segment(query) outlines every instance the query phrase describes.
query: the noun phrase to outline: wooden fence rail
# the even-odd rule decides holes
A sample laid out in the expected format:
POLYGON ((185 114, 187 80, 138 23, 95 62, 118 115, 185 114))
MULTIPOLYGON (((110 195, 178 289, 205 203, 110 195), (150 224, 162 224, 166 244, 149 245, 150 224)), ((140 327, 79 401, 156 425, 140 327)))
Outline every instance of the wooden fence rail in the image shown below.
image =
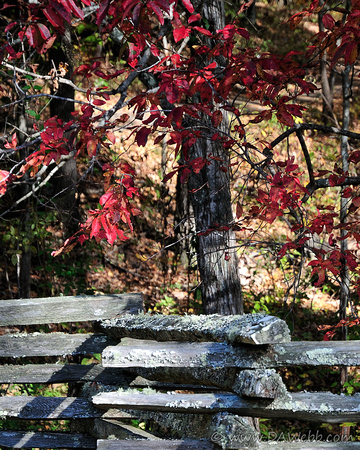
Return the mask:
MULTIPOLYGON (((290 334, 285 322, 273 317, 257 315, 222 317, 218 316, 170 316, 124 315, 102 321, 101 330, 120 341, 117 345, 111 345, 102 351, 102 366, 108 368, 130 370, 145 378, 165 382, 198 384, 209 389, 202 392, 190 391, 180 392, 175 386, 171 392, 156 391, 140 392, 132 390, 99 393, 93 397, 93 404, 100 409, 140 411, 141 417, 150 419, 169 429, 173 429, 177 436, 183 439, 201 438, 214 445, 204 448, 270 448, 276 445, 277 450, 283 448, 360 448, 360 442, 345 442, 337 443, 318 440, 307 442, 262 442, 249 417, 333 423, 354 422, 360 421, 360 393, 352 396, 338 395, 327 392, 307 392, 289 393, 275 369, 281 367, 304 366, 360 366, 360 341, 336 342, 290 342, 290 334), (196 425, 200 419, 201 426, 196 425)), ((179 441, 174 448, 187 448, 189 441, 179 441)), ((115 444, 101 442, 99 448, 109 448, 115 444)), ((168 448, 157 441, 152 448, 168 448)))
POLYGON ((27 390, 31 384, 75 383, 80 386, 85 382, 96 384, 100 383, 126 385, 128 380, 121 369, 108 369, 96 364, 85 365, 79 364, 79 358, 101 353, 107 346, 118 342, 104 333, 85 333, 81 334, 33 332, 14 332, 14 326, 18 327, 73 322, 86 322, 88 326, 95 321, 118 316, 125 313, 136 314, 143 310, 142 296, 138 294, 108 296, 79 296, 36 299, 6 300, 0 301, 0 356, 2 363, 0 367, 0 384, 3 394, 0 398, 0 419, 45 420, 70 420, 74 428, 74 433, 31 432, 18 430, 0 430, 0 448, 97 448, 97 436, 76 432, 77 428, 88 430, 80 425, 83 421, 89 428, 89 419, 94 423, 105 415, 94 406, 90 398, 73 396, 65 397, 20 396, 6 395, 8 386, 23 384, 27 390), (49 359, 56 360, 49 364, 49 359))
POLYGON ((0 301, 0 384, 3 394, 0 398, 0 418, 20 421, 37 420, 70 420, 71 428, 64 433, 33 432, 18 429, 0 430, 0 448, 46 448, 153 449, 275 449, 360 448, 360 442, 328 440, 325 436, 302 436, 279 442, 277 435, 267 441, 259 436, 254 418, 264 418, 336 423, 360 421, 360 394, 349 396, 332 394, 328 392, 305 392, 289 393, 276 368, 299 366, 360 366, 360 342, 291 342, 289 330, 283 320, 258 314, 241 316, 152 316, 142 314, 142 298, 137 293, 113 296, 66 297, 0 301), (20 396, 5 395, 7 385, 23 385, 38 384, 71 383, 68 397, 20 396), (88 322, 95 324, 91 333, 15 332, 13 327, 21 327, 66 322, 88 322), (134 419, 152 424, 152 433, 133 426, 128 422, 134 419), (101 365, 94 362, 94 355, 102 353, 101 365), (156 430, 167 429, 168 440, 156 430), (85 356, 92 364, 79 364, 85 356))

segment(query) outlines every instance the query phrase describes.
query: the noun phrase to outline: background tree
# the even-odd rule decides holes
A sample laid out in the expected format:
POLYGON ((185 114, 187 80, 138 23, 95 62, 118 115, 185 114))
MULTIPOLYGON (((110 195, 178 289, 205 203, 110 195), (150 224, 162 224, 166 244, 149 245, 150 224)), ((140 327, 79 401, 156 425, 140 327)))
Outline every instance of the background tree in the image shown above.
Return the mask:
MULTIPOLYGON (((4 147, 0 186, 5 202, 14 193, 16 185, 29 184, 33 197, 44 191, 47 183, 74 154, 83 164, 81 179, 98 167, 103 171, 105 192, 100 198, 100 206, 89 211, 85 222, 76 234, 68 239, 54 255, 64 254, 77 244, 93 238, 111 243, 127 240, 125 233, 133 229, 132 216, 140 214, 135 171, 124 159, 108 157, 118 132, 131 127, 133 139, 137 146, 144 147, 151 137, 157 145, 166 138, 174 153, 173 165, 163 182, 177 175, 191 195, 196 226, 197 254, 205 311, 241 312, 240 289, 236 251, 250 244, 275 249, 279 257, 299 261, 288 291, 295 295, 308 256, 314 284, 319 286, 329 277, 342 286, 347 279, 350 292, 358 289, 358 254, 354 244, 346 249, 342 244, 346 239, 358 244, 356 209, 359 202, 356 187, 360 181, 354 171, 360 157, 356 150, 349 153, 349 169, 339 164, 322 169, 308 148, 306 130, 335 134, 356 140, 360 135, 347 130, 345 113, 342 128, 325 127, 316 123, 300 123, 305 108, 298 101, 300 96, 315 92, 317 88, 307 77, 319 64, 325 48, 331 65, 352 67, 358 57, 356 35, 359 6, 355 1, 348 10, 328 8, 321 21, 327 26, 316 37, 305 56, 292 52, 281 56, 262 51, 251 43, 248 31, 238 26, 236 18, 229 24, 217 23, 223 16, 220 3, 208 1, 201 3, 156 1, 143 3, 137 0, 122 2, 106 0, 98 1, 51 0, 37 3, 15 2, 20 11, 20 20, 13 20, 14 12, 10 3, 6 7, 1 63, 7 80, 15 90, 19 77, 26 88, 20 102, 37 121, 46 120, 21 145, 16 132, 9 133, 4 147), (98 60, 81 61, 70 80, 59 73, 37 72, 31 58, 39 58, 45 65, 49 50, 69 27, 73 32, 80 22, 94 27, 104 41, 117 34, 121 43, 119 64, 115 67, 103 67, 98 60), (275 118, 285 130, 275 140, 251 138, 249 131, 254 124, 261 124, 275 118), (346 204, 346 222, 334 205, 323 205, 317 198, 318 191, 329 187, 340 190, 346 204), (75 103, 76 109, 70 121, 65 122, 48 114, 47 103, 50 99, 75 103), (35 79, 68 85, 84 95, 83 99, 59 96, 34 83, 35 79), (281 220, 289 226, 287 240, 269 243, 264 237, 281 220), (244 180, 232 213, 230 184, 234 168, 241 170, 244 180), (296 161, 291 153, 278 148, 293 134, 303 154, 303 160, 296 161), (250 120, 239 107, 239 96, 258 103, 262 109, 250 120), (132 87, 135 79, 145 74, 156 79, 156 84, 137 91, 132 87), (15 164, 9 157, 24 148, 28 149, 30 155, 15 164), (112 86, 101 86, 101 80, 111 81, 112 86), (350 271, 342 279, 345 266, 350 271)), ((319 13, 324 5, 314 0, 308 8, 291 17, 292 25, 299 25, 303 19, 319 13)), ((19 103, 9 96, 6 107, 9 112, 19 103)))

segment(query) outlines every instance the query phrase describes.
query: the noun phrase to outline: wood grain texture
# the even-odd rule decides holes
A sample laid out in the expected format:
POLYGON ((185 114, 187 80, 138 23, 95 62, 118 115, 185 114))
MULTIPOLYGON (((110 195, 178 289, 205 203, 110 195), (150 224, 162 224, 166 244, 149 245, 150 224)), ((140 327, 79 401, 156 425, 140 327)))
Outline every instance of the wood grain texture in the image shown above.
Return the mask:
POLYGON ((105 384, 123 385, 125 381, 124 372, 120 369, 114 369, 104 368, 98 364, 81 365, 75 364, 27 364, 23 365, 6 365, 0 366, 0 383, 52 383, 75 382, 86 382, 93 381, 105 384))
POLYGON ((70 322, 93 321, 114 317, 125 313, 132 314, 137 314, 143 310, 142 294, 133 294, 89 296, 70 296, 32 299, 4 300, 0 301, 0 326, 25 325, 70 322))
POLYGON ((251 369, 262 369, 289 366, 307 365, 314 366, 335 366, 339 365, 360 366, 360 341, 329 341, 293 342, 263 346, 252 346, 243 344, 235 346, 222 342, 165 342, 149 341, 126 338, 119 345, 106 348, 103 353, 103 367, 140 368, 150 368, 163 367, 180 368, 185 367, 189 368, 224 369, 228 368, 251 369))
POLYGON ((95 419, 92 434, 98 438, 96 439, 107 439, 109 436, 114 437, 117 439, 135 440, 146 440, 150 439, 159 440, 161 439, 159 438, 146 431, 145 431, 140 428, 125 423, 118 420, 102 419, 95 419))
POLYGON ((0 418, 4 418, 37 419, 77 419, 96 418, 101 416, 101 413, 94 407, 90 401, 84 398, 68 397, 41 397, 21 396, 9 397, 0 397, 0 418))
POLYGON ((27 432, 23 431, 0 431, 0 448, 15 448, 46 448, 50 449, 57 448, 77 448, 96 449, 96 439, 92 437, 79 434, 55 433, 27 432))
MULTIPOLYGON (((184 450, 199 449, 197 450, 219 449, 219 447, 209 442, 203 441, 171 441, 167 440, 157 441, 127 441, 105 440, 98 440, 97 449, 102 450, 140 450, 144 449, 155 450, 178 449, 184 450)), ((252 445, 251 447, 240 447, 242 448, 248 448, 252 450, 256 449, 261 450, 306 450, 329 449, 343 450, 360 448, 360 442, 339 442, 335 443, 317 442, 286 442, 277 441, 273 442, 259 442, 257 446, 252 445)), ((239 448, 239 447, 227 447, 232 449, 239 448)))
POLYGON ((285 442, 277 441, 275 442, 264 442, 260 443, 258 449, 261 450, 269 450, 273 449, 280 450, 306 450, 329 449, 341 450, 354 449, 360 449, 360 442, 342 442, 340 441, 331 443, 325 442, 305 442, 285 442))
POLYGON ((159 341, 203 341, 226 342, 234 344, 243 343, 257 345, 290 341, 290 333, 289 329, 284 321, 276 317, 259 314, 233 315, 222 316, 217 314, 209 315, 189 315, 185 316, 169 315, 139 315, 125 315, 121 317, 103 320, 100 324, 104 332, 108 333, 118 339, 125 337, 144 339, 153 339, 159 341))
POLYGON ((177 412, 195 414, 203 413, 214 414, 221 412, 228 412, 242 416, 272 418, 281 418, 316 421, 332 423, 339 423, 347 421, 356 422, 360 420, 360 395, 348 396, 337 395, 325 392, 297 393, 291 394, 291 398, 279 398, 274 400, 242 398, 232 393, 196 394, 159 393, 152 394, 108 392, 99 394, 93 397, 93 404, 103 409, 114 408, 134 409, 171 412, 177 412))
POLYGON ((273 369, 259 369, 255 370, 241 370, 233 385, 231 390, 238 395, 259 398, 270 398, 285 397, 289 395, 285 385, 280 375, 273 369))
POLYGON ((52 356, 88 354, 101 353, 107 346, 116 343, 114 340, 105 335, 88 333, 86 334, 46 333, 34 333, 30 334, 22 333, 14 333, 0 336, 0 357, 8 357, 17 358, 39 356, 52 356))
POLYGON ((167 449, 190 450, 215 450, 216 446, 208 441, 172 440, 138 440, 134 441, 118 440, 97 440, 97 450, 140 450, 144 449, 149 450, 162 450, 167 449))

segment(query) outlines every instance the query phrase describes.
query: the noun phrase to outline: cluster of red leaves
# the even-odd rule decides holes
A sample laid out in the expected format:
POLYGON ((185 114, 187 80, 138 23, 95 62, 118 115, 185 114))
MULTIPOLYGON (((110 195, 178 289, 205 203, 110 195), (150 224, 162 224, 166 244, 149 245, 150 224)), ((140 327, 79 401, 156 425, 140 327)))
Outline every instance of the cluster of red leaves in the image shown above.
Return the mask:
MULTIPOLYGON (((314 36, 313 43, 308 49, 308 57, 313 56, 315 54, 322 54, 325 50, 331 59, 331 68, 338 62, 340 58, 344 59, 345 64, 353 64, 356 60, 358 56, 358 43, 360 36, 360 0, 353 0, 351 3, 351 9, 349 10, 337 4, 333 6, 326 3, 326 12, 322 17, 322 22, 325 30, 318 33, 314 36), (346 20, 344 24, 341 20, 335 20, 331 12, 341 13, 346 15, 346 20)), ((325 5, 318 0, 314 0, 309 7, 303 11, 292 16, 289 20, 292 26, 295 27, 305 18, 318 13, 324 9, 325 5)))
POLYGON ((89 239, 94 238, 98 241, 105 240, 112 245, 117 239, 124 241, 128 239, 122 228, 123 224, 127 225, 128 230, 133 231, 133 227, 131 217, 142 213, 133 203, 134 196, 139 196, 138 191, 134 184, 134 177, 135 173, 132 167, 128 163, 124 162, 119 165, 116 171, 121 173, 113 185, 109 179, 115 174, 115 169, 113 165, 105 164, 103 167, 105 183, 108 187, 104 195, 102 195, 99 201, 101 208, 89 211, 89 216, 85 223, 81 225, 81 228, 77 236, 73 236, 66 240, 63 245, 57 250, 52 252, 52 256, 70 252, 77 242, 83 243, 89 239))
POLYGON ((349 319, 345 319, 338 321, 340 322, 333 326, 331 325, 322 325, 318 327, 320 331, 330 330, 325 333, 325 334, 323 338, 324 341, 328 341, 332 339, 336 333, 336 329, 344 327, 348 327, 359 326, 360 324, 360 318, 347 318, 349 319))
POLYGON ((68 155, 70 150, 69 143, 69 139, 65 137, 65 133, 71 128, 73 122, 63 123, 63 121, 55 116, 44 122, 44 130, 40 133, 41 139, 40 150, 34 152, 26 158, 26 163, 22 167, 21 171, 24 173, 31 168, 31 174, 32 176, 37 173, 41 165, 47 166, 53 162, 58 163, 63 155, 68 155))
MULTIPOLYGON (((120 227, 121 223, 127 224, 129 230, 133 232, 133 226, 130 217, 140 214, 140 210, 134 206, 131 200, 134 196, 139 196, 138 189, 134 186, 134 171, 128 163, 122 163, 119 168, 121 175, 114 184, 110 186, 106 192, 100 199, 101 209, 93 210, 89 210, 89 217, 82 227, 83 234, 79 238, 81 243, 88 239, 93 237, 98 241, 105 239, 112 245, 118 238, 123 241, 128 239, 120 227)), ((108 178, 114 171, 114 167, 107 164, 103 166, 104 175, 108 178)))

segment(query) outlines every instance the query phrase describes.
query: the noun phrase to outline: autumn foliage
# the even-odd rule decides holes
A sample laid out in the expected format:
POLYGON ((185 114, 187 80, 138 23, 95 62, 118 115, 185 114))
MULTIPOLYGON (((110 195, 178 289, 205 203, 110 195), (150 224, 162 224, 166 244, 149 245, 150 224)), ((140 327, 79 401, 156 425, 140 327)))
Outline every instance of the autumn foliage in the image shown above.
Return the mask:
MULTIPOLYGON (((273 225, 276 220, 286 217, 290 225, 288 238, 278 249, 279 258, 295 251, 312 251, 309 266, 315 279, 315 286, 320 286, 329 274, 337 281, 345 264, 350 269, 352 288, 360 292, 358 246, 360 235, 357 211, 360 205, 360 197, 356 188, 360 183, 355 169, 360 160, 360 151, 350 151, 348 170, 337 164, 330 170, 314 167, 305 143, 300 138, 309 129, 360 139, 359 135, 341 129, 301 123, 305 107, 298 102, 299 96, 314 93, 318 88, 308 77, 323 53, 327 53, 331 67, 353 65, 358 59, 360 1, 352 1, 350 10, 329 5, 322 19, 325 30, 315 35, 305 54, 291 52, 283 56, 263 52, 251 45, 249 31, 239 26, 237 18, 221 29, 212 32, 189 0, 124 0, 42 0, 33 3, 10 0, 2 6, 2 14, 13 17, 13 6, 19 8, 18 16, 4 26, 0 54, 0 65, 15 76, 20 68, 36 76, 36 68, 22 63, 34 52, 44 56, 64 32, 84 21, 95 25, 104 42, 116 28, 121 32, 123 66, 115 68, 103 67, 99 61, 83 61, 75 67, 71 82, 75 85, 80 80, 87 80, 86 102, 78 102, 72 120, 66 123, 56 116, 48 118, 41 130, 34 128, 33 135, 23 144, 32 151, 21 163, 0 170, 0 194, 5 196, 11 184, 22 180, 25 172, 34 178, 42 168, 57 164, 64 158, 86 157, 93 164, 102 152, 115 144, 115 132, 133 118, 131 139, 140 147, 145 146, 151 136, 158 145, 166 135, 176 155, 182 155, 181 162, 173 167, 165 177, 164 183, 178 174, 182 183, 214 162, 216 155, 192 159, 190 150, 197 140, 203 138, 219 142, 228 153, 235 155, 264 181, 251 204, 238 204, 234 223, 218 225, 239 232, 251 229, 251 223, 262 221, 273 225), (307 212, 307 207, 315 192, 321 189, 342 187, 341 195, 348 200, 347 222, 340 223, 336 206, 316 205, 316 214, 307 212), (274 116, 283 127, 284 133, 275 142, 247 140, 247 126, 271 120, 274 116), (277 158, 276 145, 292 134, 298 136, 304 155, 305 165, 301 166, 292 156, 285 160, 277 158), (158 81, 156 89, 146 89, 131 97, 129 88, 134 79, 144 70, 158 81), (240 94, 262 106, 261 112, 251 119, 245 119, 235 99, 240 94), (327 249, 312 247, 310 243, 314 235, 320 235, 327 249), (112 81, 114 89, 96 88, 96 79, 112 81), (220 125, 225 115, 231 117, 231 130, 221 131, 220 125), (350 250, 341 251, 340 241, 345 238, 354 242, 350 250), (203 116, 210 117, 211 126, 201 127, 203 116), (171 52, 163 47, 164 35, 171 43, 171 52), (110 109, 106 103, 115 96, 118 102, 110 109), (115 115, 124 105, 128 107, 128 114, 115 115), (339 230, 345 231, 345 237, 340 237, 339 230)), ((103 164, 104 192, 99 201, 99 208, 89 211, 87 220, 80 226, 77 234, 66 241, 63 247, 55 251, 54 256, 69 250, 80 240, 80 244, 89 239, 106 240, 112 245, 117 239, 125 240, 133 228, 132 217, 141 213, 133 201, 139 194, 134 170, 123 160, 113 165, 103 164)), ((288 21, 293 28, 325 7, 318 1, 312 1, 306 9, 293 15, 288 21)), ((48 93, 29 94, 18 85, 18 102, 50 97, 48 93)), ((16 133, 9 137, 4 150, 16 154, 20 149, 16 133)), ((226 162, 218 169, 226 172, 232 169, 226 162)), ((56 73, 54 77, 59 84, 65 80, 56 73)), ((216 232, 215 226, 203 233, 216 232)))

